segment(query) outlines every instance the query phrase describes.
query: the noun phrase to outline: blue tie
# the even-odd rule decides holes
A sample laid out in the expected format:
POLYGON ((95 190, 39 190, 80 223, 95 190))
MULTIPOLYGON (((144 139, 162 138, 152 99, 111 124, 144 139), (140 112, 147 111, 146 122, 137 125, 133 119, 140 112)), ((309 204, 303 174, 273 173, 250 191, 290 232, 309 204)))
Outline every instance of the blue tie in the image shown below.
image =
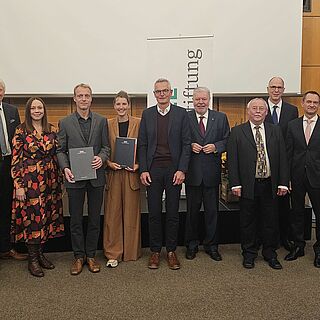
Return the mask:
POLYGON ((273 106, 273 110, 272 115, 273 122, 276 126, 279 122, 278 119, 278 116, 276 110, 278 106, 274 105, 276 106, 273 106))

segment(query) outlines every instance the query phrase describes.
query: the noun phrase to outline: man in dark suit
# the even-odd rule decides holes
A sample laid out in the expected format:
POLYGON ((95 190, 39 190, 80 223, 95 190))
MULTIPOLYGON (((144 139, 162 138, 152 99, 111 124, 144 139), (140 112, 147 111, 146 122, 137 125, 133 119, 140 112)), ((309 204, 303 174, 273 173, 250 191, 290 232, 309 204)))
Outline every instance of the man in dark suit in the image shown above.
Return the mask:
POLYGON ((87 263, 90 271, 95 273, 100 271, 100 266, 95 257, 98 242, 100 227, 100 215, 104 192, 105 179, 104 164, 109 157, 110 152, 106 119, 96 113, 90 111, 92 100, 92 91, 89 85, 83 84, 78 84, 74 90, 74 101, 76 105, 76 112, 63 119, 59 122, 58 143, 57 154, 60 166, 63 171, 65 178, 65 186, 68 192, 71 236, 73 250, 75 259, 72 264, 70 271, 72 275, 76 275, 80 273, 85 262, 87 263), (92 180, 74 181, 74 176, 70 168, 69 153, 69 149, 74 148, 89 147, 93 147, 94 156, 91 164, 93 169, 96 169, 97 178, 92 180), (88 210, 88 224, 86 237, 85 238, 82 224, 83 216, 83 209, 85 194, 87 194, 88 210))
POLYGON ((12 140, 16 127, 20 124, 20 120, 17 108, 15 106, 2 102, 5 94, 5 85, 4 81, 0 79, 0 258, 5 259, 12 258, 18 260, 27 260, 27 255, 18 253, 17 251, 13 249, 10 239, 11 214, 12 210, 13 182, 11 176, 11 162, 12 140))
POLYGON ((248 117, 248 122, 232 128, 227 147, 229 176, 229 181, 233 194, 240 197, 240 221, 241 243, 243 259, 243 266, 248 269, 254 267, 254 261, 257 256, 258 250, 256 245, 258 225, 261 226, 259 235, 263 244, 262 254, 264 258, 273 269, 283 269, 279 261, 278 261, 276 252, 278 231, 277 223, 278 219, 277 210, 277 196, 282 196, 286 194, 288 189, 288 174, 286 152, 284 141, 280 128, 264 121, 268 111, 265 100, 258 98, 250 100, 247 107, 248 117))
POLYGON ((293 209, 292 216, 292 229, 294 246, 290 252, 284 259, 290 261, 295 260, 299 257, 304 256, 304 249, 305 245, 304 236, 305 194, 308 193, 316 219, 316 241, 314 245, 315 258, 314 263, 315 267, 320 268, 320 173, 320 123, 318 114, 320 99, 319 93, 312 91, 308 91, 303 96, 302 101, 302 105, 304 112, 303 116, 289 123, 286 141, 290 172, 290 176, 292 192, 292 205, 293 209))
POLYGON ((210 100, 210 93, 209 89, 202 87, 198 87, 193 92, 193 100, 194 110, 188 113, 190 122, 191 142, 191 147, 192 151, 188 171, 186 177, 187 212, 186 225, 186 246, 187 244, 186 258, 190 260, 194 259, 198 250, 199 240, 198 228, 199 224, 199 215, 202 202, 204 206, 205 232, 205 237, 203 242, 204 250, 213 260, 218 261, 223 260, 218 250, 217 238, 216 233, 217 229, 218 209, 218 196, 219 184, 221 180, 221 155, 226 149, 226 145, 230 130, 227 118, 225 114, 213 110, 209 110, 210 100))
MULTIPOLYGON (((296 106, 290 104, 283 101, 282 98, 285 89, 284 84, 284 80, 279 77, 274 77, 270 79, 267 88, 268 94, 268 98, 267 102, 269 111, 266 117, 265 121, 280 126, 284 139, 286 138, 288 123, 292 120, 298 118, 298 110, 296 106)), ((279 223, 280 245, 283 245, 284 248, 289 251, 291 250, 292 244, 289 240, 290 232, 290 218, 290 197, 288 192, 285 196, 279 197, 278 201, 279 215, 279 223)))
POLYGON ((151 254, 148 267, 151 269, 158 269, 160 261, 160 253, 162 246, 162 196, 164 189, 166 194, 166 228, 165 232, 166 238, 167 259, 169 268, 174 270, 180 268, 180 263, 175 253, 177 242, 179 223, 179 202, 181 185, 184 181, 189 162, 190 154, 190 134, 188 118, 186 110, 170 103, 170 98, 172 94, 171 86, 169 81, 165 79, 158 79, 154 85, 154 94, 158 104, 143 111, 138 140, 138 150, 140 177, 142 183, 147 188, 149 219, 149 233, 151 254))

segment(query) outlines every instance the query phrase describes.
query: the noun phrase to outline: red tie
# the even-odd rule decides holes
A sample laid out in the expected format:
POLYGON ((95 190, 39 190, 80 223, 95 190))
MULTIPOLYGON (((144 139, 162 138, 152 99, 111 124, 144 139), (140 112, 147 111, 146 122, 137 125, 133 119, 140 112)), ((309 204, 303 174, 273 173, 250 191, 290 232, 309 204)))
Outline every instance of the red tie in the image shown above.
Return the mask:
POLYGON ((200 116, 199 119, 200 117, 199 125, 199 129, 201 133, 201 134, 204 138, 205 134, 205 127, 203 122, 204 116, 200 116))

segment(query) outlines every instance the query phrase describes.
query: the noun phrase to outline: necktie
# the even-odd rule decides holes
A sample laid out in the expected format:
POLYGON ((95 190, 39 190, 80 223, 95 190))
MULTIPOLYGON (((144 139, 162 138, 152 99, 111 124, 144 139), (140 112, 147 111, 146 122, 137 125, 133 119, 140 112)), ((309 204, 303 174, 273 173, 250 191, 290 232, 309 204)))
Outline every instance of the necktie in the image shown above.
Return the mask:
POLYGON ((256 133, 255 136, 257 151, 257 155, 256 172, 256 176, 259 178, 264 178, 266 177, 267 169, 266 157, 263 139, 259 129, 260 129, 260 126, 255 126, 256 133))
POLYGON ((205 127, 203 122, 204 116, 200 116, 199 119, 200 117, 199 125, 199 129, 201 133, 201 134, 204 138, 205 134, 205 127))
POLYGON ((273 110, 272 115, 273 122, 276 126, 279 122, 278 121, 278 116, 276 111, 278 107, 279 106, 274 105, 276 106, 273 106, 273 110))
POLYGON ((0 112, 0 141, 1 153, 2 155, 6 155, 8 150, 7 151, 7 147, 5 139, 4 130, 2 120, 2 116, 0 112))
POLYGON ((307 119, 306 122, 307 120, 307 125, 305 131, 305 139, 308 146, 309 140, 310 142, 311 132, 311 124, 313 121, 314 120, 307 119))

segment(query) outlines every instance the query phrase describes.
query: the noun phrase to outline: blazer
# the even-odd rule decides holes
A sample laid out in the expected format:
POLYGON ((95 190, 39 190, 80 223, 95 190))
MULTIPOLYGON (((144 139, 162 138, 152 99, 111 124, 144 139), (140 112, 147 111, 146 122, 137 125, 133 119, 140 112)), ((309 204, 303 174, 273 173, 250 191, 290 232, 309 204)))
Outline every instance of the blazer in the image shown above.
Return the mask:
POLYGON ((212 110, 209 109, 206 129, 204 138, 201 134, 195 110, 188 112, 190 125, 191 139, 191 143, 197 143, 203 146, 207 144, 215 144, 216 148, 216 153, 205 154, 202 150, 199 154, 192 152, 191 153, 190 161, 188 171, 186 177, 186 185, 199 186, 203 182, 205 186, 210 187, 218 186, 221 180, 221 155, 226 149, 227 139, 230 132, 229 124, 226 115, 223 113, 212 110))
POLYGON ((2 102, 2 106, 4 113, 6 122, 8 138, 12 150, 12 140, 15 133, 16 126, 17 127, 20 123, 20 119, 17 107, 7 103, 2 102))
MULTIPOLYGON (((104 164, 108 158, 109 160, 110 150, 108 136, 107 121, 99 114, 92 112, 92 120, 88 143, 85 139, 82 132, 75 112, 74 113, 59 121, 59 130, 57 135, 58 139, 57 155, 60 168, 63 170, 70 167, 68 152, 69 149, 74 148, 93 146, 94 155, 100 156, 104 164)), ((106 182, 104 165, 97 170, 97 179, 90 180, 91 186, 96 187, 103 186, 106 182)), ((78 181, 74 183, 70 183, 65 180, 65 184, 66 188, 83 188, 87 181, 78 181)))
MULTIPOLYGON (((114 154, 116 137, 120 136, 119 135, 119 131, 118 120, 117 118, 112 118, 114 119, 108 120, 109 136, 109 137, 111 152, 110 160, 113 162, 114 160, 114 154)), ((136 138, 138 137, 138 135, 140 124, 140 118, 129 116, 129 123, 127 137, 136 138)), ((139 175, 135 172, 128 172, 130 188, 133 190, 138 190, 140 187, 140 182, 139 175)), ((108 170, 110 175, 111 174, 113 170, 108 170)))
MULTIPOLYGON (((279 123, 283 136, 284 139, 286 139, 288 124, 291 121, 297 118, 298 118, 298 111, 297 107, 291 104, 282 101, 282 105, 280 114, 279 123)), ((270 112, 270 106, 268 106, 268 113, 265 119, 265 122, 268 122, 273 124, 272 114, 270 112)), ((268 101, 267 99, 267 103, 268 105, 268 101)))
MULTIPOLYGON (((187 172, 190 156, 191 149, 190 144, 190 133, 189 122, 187 112, 184 108, 171 104, 169 117, 168 132, 168 142, 174 168, 180 171, 187 172)), ((150 171, 150 170, 157 145, 157 106, 153 106, 143 111, 138 138, 138 151, 139 169, 140 173, 150 171)))
POLYGON ((308 145, 306 143, 303 126, 303 116, 290 122, 288 126, 288 130, 286 140, 287 152, 289 163, 291 183, 301 183, 302 177, 306 174, 309 182, 313 188, 320 188, 320 121, 318 117, 308 145))
MULTIPOLYGON (((230 187, 242 186, 241 197, 254 200, 254 191, 256 167, 257 155, 256 145, 249 121, 233 128, 232 127, 227 147, 229 177, 230 187)), ((286 150, 283 137, 279 126, 268 123, 264 123, 267 149, 271 172, 272 192, 273 197, 276 197, 277 190, 279 185, 288 186, 288 168, 287 163, 286 150)))

